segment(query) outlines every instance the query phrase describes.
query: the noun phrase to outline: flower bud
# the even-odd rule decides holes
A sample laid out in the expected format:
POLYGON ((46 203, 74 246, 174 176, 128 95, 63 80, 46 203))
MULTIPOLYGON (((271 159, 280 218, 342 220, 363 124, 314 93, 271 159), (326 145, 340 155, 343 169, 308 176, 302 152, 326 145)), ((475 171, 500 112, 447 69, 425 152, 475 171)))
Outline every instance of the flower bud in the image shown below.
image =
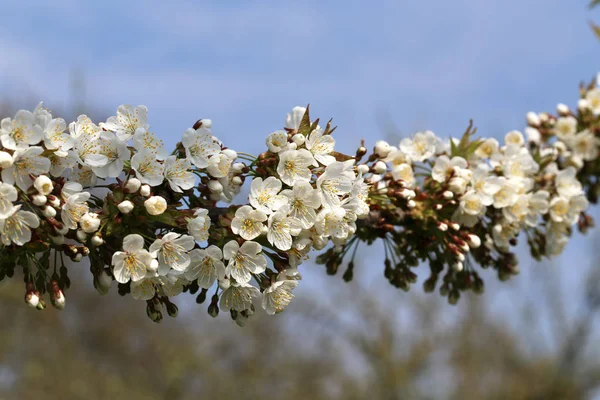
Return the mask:
POLYGON ((304 144, 305 140, 306 139, 304 135, 300 134, 295 134, 294 136, 293 134, 292 141, 298 146, 302 146, 300 145, 304 144))
POLYGON ((159 266, 158 260, 154 259, 153 259, 150 264, 149 267, 150 271, 154 272, 158 270, 159 266))
POLYGON ((51 193, 54 187, 52 182, 50 178, 44 175, 39 175, 35 180, 33 184, 33 185, 38 192, 42 195, 47 195, 51 193))
POLYGON ((448 225, 444 223, 440 223, 442 222, 438 223, 438 229, 443 232, 447 231, 448 229, 448 225))
POLYGON ((75 262, 79 262, 83 259, 83 255, 80 253, 78 253, 71 259, 75 262))
POLYGON ((457 272, 461 272, 462 271, 464 267, 462 262, 458 261, 452 265, 453 270, 457 272))
POLYGON ((238 158, 238 155, 236 151, 232 149, 228 148, 223 150, 222 149, 222 153, 227 156, 230 160, 234 160, 238 158))
POLYGON ((118 206, 117 206, 120 212, 124 214, 128 214, 134 209, 134 205, 131 201, 127 200, 124 201, 118 204, 118 206))
POLYGON ((166 211, 167 207, 167 202, 163 197, 159 196, 152 196, 144 202, 145 210, 151 215, 161 215, 166 211))
POLYGON ((578 109, 581 111, 585 111, 589 109, 590 107, 588 100, 584 99, 580 99, 578 102, 578 109))
POLYGON ((104 242, 104 241, 100 236, 96 235, 93 235, 91 239, 91 244, 96 247, 101 246, 104 242))
POLYGON ((443 197, 447 200, 449 200, 453 198, 455 194, 450 191, 444 191, 442 194, 443 197))
POLYGON ((57 197, 52 195, 47 197, 48 199, 49 204, 53 207, 57 208, 60 207, 60 199, 57 197))
POLYGON ((146 197, 150 196, 151 192, 151 189, 149 185, 142 185, 140 189, 140 194, 145 197, 146 197))
POLYGON ((525 133, 527 137, 528 142, 538 144, 541 142, 541 135, 538 129, 532 127, 529 127, 525 128, 525 133))
POLYGON ((60 235, 65 235, 69 232, 69 228, 68 227, 63 225, 63 226, 59 228, 55 228, 56 232, 60 235))
POLYGON ((209 129, 212 127, 212 120, 210 119, 201 119, 200 122, 202 127, 209 129))
POLYGON ((456 194, 461 194, 465 192, 468 183, 465 179, 458 177, 454 177, 449 181, 448 185, 448 189, 452 192, 456 194))
POLYGON ((87 235, 83 230, 79 229, 78 231, 77 229, 76 235, 77 239, 81 242, 85 242, 87 239, 87 235))
POLYGON ((52 242, 57 245, 60 245, 64 244, 65 241, 65 237, 62 235, 58 235, 60 236, 50 236, 52 242))
POLYGON ((377 161, 373 167, 373 172, 376 174, 384 174, 387 170, 387 168, 386 164, 382 161, 377 161))
POLYGON ((290 143, 288 146, 289 150, 296 150, 298 146, 296 143, 290 143))
POLYGON ((51 207, 52 206, 47 206, 43 208, 42 209, 41 211, 43 216, 47 218, 53 218, 55 217, 57 212, 56 212, 55 208, 51 207))
POLYGON ((37 194, 32 196, 32 203, 37 206, 44 206, 47 202, 47 198, 46 196, 41 194, 37 194))
POLYGON ((453 230, 458 231, 460 229, 460 225, 457 223, 450 223, 450 225, 449 225, 453 230))
POLYGON ((415 207, 416 207, 416 202, 413 200, 409 200, 407 203, 407 207, 411 209, 415 207))
POLYGON ((130 193, 134 193, 138 191, 139 190, 141 186, 141 182, 139 179, 135 178, 131 178, 126 182, 125 186, 125 190, 126 188, 130 193))
POLYGON ((467 241, 470 247, 472 248, 476 248, 480 247, 481 243, 481 239, 477 235, 473 234, 469 234, 467 237, 467 241))
POLYGON ((369 168, 366 164, 362 164, 357 166, 357 172, 363 175, 369 172, 369 168))
POLYGON ((241 174, 244 168, 246 167, 244 163, 237 162, 232 164, 231 169, 232 173, 237 174, 241 174))
POLYGON ((243 183, 242 179, 238 176, 236 176, 232 178, 231 183, 237 186, 241 186, 243 183))
POLYGON ((80 225, 82 229, 85 233, 91 233, 95 232, 99 229, 101 221, 97 213, 87 213, 82 216, 80 221, 80 225))
POLYGON ((55 308, 59 310, 63 310, 65 308, 66 300, 64 294, 62 290, 58 288, 56 288, 56 289, 52 295, 52 304, 55 308))
POLYGON ((569 107, 566 105, 562 103, 559 103, 557 106, 557 111, 559 115, 564 116, 570 115, 571 112, 569 107))
POLYGON ((536 113, 532 112, 528 112, 526 116, 527 123, 532 126, 535 127, 539 126, 541 122, 539 117, 536 113))
POLYGON ((8 153, 3 151, 0 151, 0 168, 8 168, 13 165, 13 160, 12 156, 8 153))
POLYGON ((223 191, 223 187, 221 183, 217 180, 210 180, 207 185, 211 193, 218 194, 222 193, 223 191))
POLYGON ((390 151, 390 146, 386 141, 380 140, 376 142, 374 149, 374 153, 381 158, 386 158, 390 151))
POLYGON ((465 258, 464 254, 460 252, 457 254, 457 258, 460 262, 464 262, 465 258))
POLYGON ((25 296, 25 301, 30 307, 35 308, 39 305, 40 301, 39 292, 37 291, 28 291, 25 296))
POLYGON ((549 115, 547 113, 543 112, 539 114, 539 118, 542 124, 549 121, 549 115))

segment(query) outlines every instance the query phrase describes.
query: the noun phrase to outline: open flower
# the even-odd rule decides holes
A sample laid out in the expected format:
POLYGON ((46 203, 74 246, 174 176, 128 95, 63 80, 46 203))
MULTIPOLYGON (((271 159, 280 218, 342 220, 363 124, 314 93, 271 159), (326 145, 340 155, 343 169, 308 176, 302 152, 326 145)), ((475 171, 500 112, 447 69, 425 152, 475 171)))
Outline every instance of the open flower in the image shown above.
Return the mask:
POLYGON ((267 147, 271 153, 278 153, 286 150, 289 148, 288 137, 288 133, 285 131, 279 130, 271 133, 267 136, 266 143, 267 147))
POLYGON ((36 214, 28 211, 22 211, 20 205, 14 207, 14 212, 5 219, 0 219, 0 232, 2 243, 7 246, 13 243, 18 246, 23 246, 31 240, 31 229, 35 229, 39 227, 40 221, 36 214))
POLYGON ((61 118, 57 118, 49 121, 44 128, 44 144, 47 149, 52 150, 69 151, 74 145, 74 139, 66 131, 67 126, 65 120, 61 118))
POLYGON ((36 176, 48 173, 50 168, 50 160, 42 155, 44 148, 37 146, 27 148, 15 151, 13 155, 13 165, 2 170, 2 181, 9 184, 16 184, 20 189, 25 191, 33 184, 33 180, 32 176, 36 176))
POLYGON ((86 159, 86 163, 91 167, 93 172, 100 178, 115 178, 119 176, 123 170, 124 162, 130 160, 130 152, 125 142, 121 141, 114 133, 103 131, 96 143, 96 153, 86 159))
POLYGON ((193 164, 199 168, 206 168, 209 164, 209 158, 221 151, 221 143, 211 134, 211 130, 204 127, 199 128, 201 129, 195 130, 190 128, 183 133, 182 142, 186 152, 186 156, 193 164))
POLYGON ((167 150, 164 146, 164 142, 157 137, 156 134, 145 129, 137 129, 133 137, 133 146, 137 151, 146 150, 154 154, 157 160, 163 160, 167 158, 168 154, 167 150))
POLYGON ((30 111, 24 110, 20 110, 16 114, 14 119, 8 118, 4 118, 0 123, 0 140, 4 148, 12 150, 24 149, 32 145, 36 145, 42 140, 43 136, 42 127, 36 124, 35 117, 30 111))
POLYGON ((166 275, 172 267, 175 271, 185 271, 190 264, 191 259, 188 253, 195 247, 195 241, 193 237, 172 232, 169 232, 159 239, 156 239, 149 249, 150 253, 157 258, 159 264, 158 275, 166 275))
POLYGON ((165 161, 164 176, 172 190, 178 193, 182 193, 185 190, 191 189, 195 184, 196 180, 194 174, 190 172, 191 164, 189 160, 185 159, 178 159, 174 156, 170 156, 165 161))
POLYGON ((294 186, 296 182, 305 181, 309 181, 312 175, 310 168, 311 165, 316 167, 318 165, 313 156, 308 150, 304 149, 298 150, 288 150, 280 153, 278 166, 277 167, 277 172, 283 182, 290 186, 294 186))
POLYGON ((61 217, 63 224, 69 229, 77 229, 78 223, 85 214, 89 212, 89 207, 86 202, 92 196, 87 192, 81 192, 69 196, 62 208, 61 217))
POLYGON ((282 187, 282 182, 278 179, 271 176, 264 180, 259 177, 254 179, 251 184, 251 189, 249 199, 250 204, 255 208, 267 214, 269 214, 277 210, 287 203, 287 198, 279 193, 282 187))
POLYGON ((322 129, 315 129, 309 135, 305 143, 306 148, 311 152, 317 161, 324 165, 328 165, 336 161, 335 157, 329 154, 334 151, 335 139, 330 135, 324 135, 322 129))
POLYGON ((113 273, 117 281, 121 283, 128 283, 130 280, 134 282, 139 281, 145 277, 148 271, 156 270, 154 264, 155 260, 151 253, 144 249, 144 241, 143 237, 137 234, 130 234, 125 237, 123 241, 123 251, 118 251, 114 253, 112 257, 113 273))
POLYGON ((231 223, 231 228, 234 234, 236 234, 247 240, 252 240, 261 234, 264 224, 263 224, 267 219, 267 215, 263 212, 259 210, 254 210, 251 206, 245 205, 236 210, 235 216, 231 223))
POLYGON ((289 210, 289 216, 297 219, 305 230, 313 226, 316 218, 316 211, 321 205, 321 198, 318 190, 314 189, 309 182, 299 182, 291 189, 287 189, 281 192, 282 195, 288 198, 289 210))
POLYGON ((138 179, 143 183, 153 186, 159 186, 164 180, 164 168, 163 164, 156 160, 156 155, 145 149, 135 154, 131 159, 131 167, 135 172, 138 179))
POLYGON ((212 245, 205 249, 195 249, 190 252, 191 261, 190 265, 185 272, 185 278, 191 281, 196 280, 200 288, 209 289, 217 279, 222 280, 225 276, 225 266, 222 260, 223 258, 223 254, 220 248, 214 245, 212 245))
POLYGON ((268 314, 272 315, 281 312, 291 301, 294 297, 291 291, 298 286, 298 280, 278 280, 264 290, 262 300, 262 306, 268 314))
POLYGON ((145 131, 148 130, 147 119, 147 109, 145 106, 141 105, 134 107, 130 105, 120 105, 117 110, 117 115, 109 118, 106 122, 100 125, 104 129, 114 132, 120 140, 125 142, 132 138, 138 129, 145 131))
POLYGON ((276 212, 271 215, 268 220, 268 225, 267 240, 278 249, 285 251, 291 249, 292 245, 292 236, 296 236, 300 234, 302 227, 301 223, 295 218, 288 216, 289 206, 286 205, 276 212))
POLYGON ((323 206, 332 207, 338 207, 341 203, 340 196, 343 196, 349 193, 352 189, 355 176, 353 169, 353 159, 345 162, 335 162, 327 166, 324 173, 317 179, 317 187, 320 191, 323 206))
POLYGON ((258 243, 251 241, 244 242, 241 247, 236 241, 232 240, 225 245, 223 249, 223 253, 224 259, 229 261, 225 270, 226 274, 230 277, 234 278, 238 283, 249 282, 253 274, 258 274, 265 271, 267 264, 266 258, 262 253, 262 246, 258 243))
POLYGON ((224 311, 228 311, 232 310, 240 312, 251 308, 252 304, 252 298, 260 297, 260 292, 258 289, 246 282, 231 282, 231 284, 225 289, 221 295, 219 306, 224 311))
POLYGON ((209 233, 208 231, 211 225, 211 220, 208 214, 208 210, 200 208, 194 214, 194 218, 189 220, 187 225, 188 231, 197 241, 202 242, 206 241, 209 237, 209 233))
POLYGON ((17 200, 18 196, 17 190, 11 185, 4 183, 0 183, 0 219, 5 219, 14 213, 16 208, 13 203, 17 200))

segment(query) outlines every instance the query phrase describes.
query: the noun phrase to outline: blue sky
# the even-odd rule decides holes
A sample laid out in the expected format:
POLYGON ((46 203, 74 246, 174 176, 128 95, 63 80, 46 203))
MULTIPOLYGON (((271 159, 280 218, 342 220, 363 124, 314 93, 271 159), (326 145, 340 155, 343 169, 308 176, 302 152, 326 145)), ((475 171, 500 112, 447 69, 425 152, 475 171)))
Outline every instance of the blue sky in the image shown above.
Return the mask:
MULTIPOLYGON (((282 126, 286 112, 296 105, 311 103, 314 117, 333 118, 339 126, 337 134, 340 150, 351 151, 363 136, 370 143, 389 134, 393 125, 395 133, 408 134, 418 129, 432 129, 441 136, 460 135, 471 117, 483 136, 501 136, 510 129, 523 129, 525 112, 552 110, 558 102, 576 103, 578 82, 592 78, 600 65, 600 44, 593 36, 587 23, 591 19, 600 20, 600 12, 589 12, 586 1, 539 0, 371 1, 251 1, 105 1, 83 2, 74 0, 36 1, 1 1, 0 10, 4 16, 0 29, 0 97, 25 99, 30 109, 41 99, 50 108, 69 108, 74 98, 69 85, 75 71, 83 75, 86 103, 111 114, 120 103, 145 104, 150 108, 149 121, 155 131, 171 146, 180 139, 181 132, 199 118, 212 118, 214 134, 235 149, 252 153, 263 151, 265 134, 282 126)), ((585 240, 576 239, 561 260, 577 257, 577 250, 585 240)), ((324 275, 320 267, 315 275, 324 275)))

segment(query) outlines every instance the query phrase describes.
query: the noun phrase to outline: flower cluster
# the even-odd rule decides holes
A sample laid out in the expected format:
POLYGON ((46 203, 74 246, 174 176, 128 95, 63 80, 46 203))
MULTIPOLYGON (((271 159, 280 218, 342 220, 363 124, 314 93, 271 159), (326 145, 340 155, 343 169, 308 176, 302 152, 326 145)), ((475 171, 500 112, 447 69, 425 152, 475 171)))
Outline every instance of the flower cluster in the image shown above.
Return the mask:
POLYGON ((208 311, 213 317, 226 310, 240 326, 255 312, 255 302, 271 315, 280 312, 290 303, 301 276, 298 269, 312 250, 325 250, 316 260, 325 264, 329 274, 335 274, 348 254, 351 258, 343 278, 351 280, 358 244, 382 241, 385 253, 384 275, 392 284, 405 290, 418 279, 413 269, 426 262, 431 272, 424 289, 432 291, 443 273, 440 292, 454 304, 463 290, 483 290, 477 267, 496 269, 502 280, 519 271, 512 248, 524 233, 535 259, 560 254, 576 224, 582 232, 594 224, 585 211, 600 191, 598 153, 600 146, 600 89, 594 83, 582 89, 577 112, 560 103, 556 115, 528 113, 525 132, 510 131, 501 142, 492 138, 478 139, 471 124, 461 138, 444 140, 429 131, 419 132, 393 146, 384 141, 377 141, 370 156, 362 143, 353 156, 336 152, 331 120, 324 126, 311 119, 308 108, 296 107, 286 116, 284 128, 266 135, 266 151, 257 157, 228 148, 212 134, 212 121, 203 118, 186 130, 171 154, 148 124, 147 108, 121 105, 115 115, 99 125, 83 114, 69 124, 38 105, 33 112, 22 110, 0 122, 0 238, 1 242, 0 279, 13 276, 16 269, 24 274, 27 304, 43 310, 46 293, 56 308, 65 307, 65 292, 71 284, 67 259, 74 263, 88 257, 95 288, 104 295, 116 283, 119 294, 146 301, 147 314, 153 321, 161 321, 164 309, 171 317, 178 313, 172 298, 183 293, 192 293, 201 304, 213 290, 208 311), (241 203, 222 206, 235 200, 247 179, 249 194, 241 203))

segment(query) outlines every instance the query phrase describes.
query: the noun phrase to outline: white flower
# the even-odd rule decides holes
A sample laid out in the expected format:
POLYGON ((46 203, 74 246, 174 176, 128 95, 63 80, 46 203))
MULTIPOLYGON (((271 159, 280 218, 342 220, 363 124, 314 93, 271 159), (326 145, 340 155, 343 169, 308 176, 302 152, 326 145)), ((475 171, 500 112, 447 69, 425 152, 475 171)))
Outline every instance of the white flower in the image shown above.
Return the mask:
POLYGON ((497 140, 493 138, 490 138, 483 141, 477 148, 474 153, 476 157, 487 159, 491 159, 498 153, 499 149, 499 144, 497 140))
POLYGON ((176 156, 169 156, 164 163, 165 168, 164 171, 164 178, 168 181, 169 185, 174 192, 181 193, 185 190, 193 188, 196 181, 194 174, 190 172, 191 162, 186 159, 177 159, 176 156))
POLYGON ((219 153, 214 155, 208 159, 207 173, 213 177, 218 178, 224 177, 228 175, 232 163, 232 159, 224 153, 219 153))
POLYGON ((262 306, 268 314, 272 315, 281 312, 290 303, 294 296, 291 292, 298 286, 298 280, 280 280, 271 284, 263 293, 262 302, 262 306))
POLYGON ((314 225, 317 215, 316 211, 321 205, 321 199, 319 191, 314 189, 309 182, 299 182, 291 189, 286 189, 280 193, 288 198, 289 210, 289 216, 297 219, 304 229, 308 229, 314 225))
POLYGON ((14 151, 13 157, 13 165, 10 167, 2 170, 2 181, 11 184, 15 184, 22 190, 26 191, 33 183, 32 175, 35 176, 48 173, 50 168, 50 159, 41 156, 44 150, 42 147, 36 147, 38 146, 14 151))
POLYGON ((264 180, 259 177, 254 179, 251 184, 251 191, 249 197, 250 204, 255 208, 267 214, 270 214, 280 208, 287 203, 287 198, 279 193, 282 187, 282 182, 278 179, 271 176, 264 180))
POLYGON ((225 289, 221 295, 219 306, 221 310, 226 311, 234 310, 240 312, 249 309, 252 305, 252 298, 260 297, 260 291, 256 288, 248 283, 242 282, 231 282, 230 286, 225 289))
POLYGON ((38 206, 42 206, 46 204, 47 202, 47 198, 45 195, 37 194, 31 196, 32 202, 34 205, 38 206))
POLYGON ((16 211, 16 207, 12 204, 18 199, 18 193, 16 189, 11 185, 4 183, 0 183, 0 219, 6 219, 16 211))
POLYGON ((39 227, 39 219, 35 213, 20 210, 21 205, 14 207, 14 212, 5 219, 0 219, 0 232, 2 243, 7 246, 13 243, 19 246, 23 246, 31 240, 31 229, 35 229, 39 227))
POLYGON ((143 183, 153 186, 159 186, 164 180, 163 172, 164 168, 163 164, 156 160, 155 155, 147 150, 142 150, 135 154, 131 159, 131 167, 136 173, 136 177, 143 183))
POLYGON ((585 99, 587 102, 587 107, 591 110, 594 115, 600 115, 600 88, 597 87, 587 92, 585 99))
POLYGON ((503 177, 498 177, 498 184, 500 185, 500 189, 493 195, 494 199, 493 206, 496 208, 503 208, 509 206, 514 205, 518 198, 517 185, 514 181, 507 179, 503 177))
POLYGON ((135 207, 133 203, 129 200, 124 200, 117 205, 117 207, 122 214, 129 214, 134 208, 135 207))
POLYGON ((209 237, 209 229, 211 225, 211 221, 208 214, 208 210, 200 208, 194 214, 194 218, 188 221, 188 231, 197 241, 201 242, 206 241, 209 237))
POLYGON ((97 181, 97 177, 94 173, 91 168, 87 166, 82 166, 84 167, 79 167, 74 169, 72 174, 70 178, 71 180, 79 183, 88 187, 94 187, 97 181))
POLYGON ((273 132, 268 135, 266 140, 266 144, 270 152, 275 153, 279 153, 279 152, 287 150, 289 146, 288 139, 288 133, 282 130, 278 130, 273 132))
POLYGON ((43 195, 48 195, 52 192, 54 187, 52 182, 51 179, 44 175, 39 175, 35 180, 33 184, 33 185, 38 192, 43 195))
POLYGON ((156 294, 156 290, 160 283, 158 279, 151 274, 147 274, 149 275, 145 278, 131 283, 130 288, 132 297, 137 300, 151 300, 156 294))
POLYGON ((404 181, 407 187, 411 187, 415 182, 414 173, 411 165, 406 163, 399 163, 392 166, 391 172, 392 176, 395 181, 401 180, 404 181))
POLYGON ((88 212, 81 217, 80 221, 80 225, 82 230, 87 233, 91 233, 95 232, 99 229, 101 221, 97 213, 90 213, 88 212))
POLYGON ((473 170, 471 185, 480 197, 482 202, 486 206, 493 204, 493 195, 500 190, 502 182, 497 176, 489 176, 489 172, 485 164, 482 164, 473 170))
POLYGON ((182 142, 186 152, 186 156, 197 168, 206 168, 209 164, 209 158, 221 151, 221 143, 216 138, 212 136, 210 129, 202 127, 197 130, 192 129, 188 129, 183 133, 182 142))
POLYGON ((354 160, 350 160, 345 162, 335 162, 326 167, 325 171, 317 180, 317 187, 320 191, 323 206, 332 207, 338 207, 341 203, 340 196, 343 196, 347 194, 351 191, 355 177, 353 170, 353 164, 354 160))
POLYGON ((4 148, 12 150, 24 149, 32 145, 36 145, 42 140, 43 136, 42 128, 38 125, 36 123, 34 115, 30 111, 24 110, 19 110, 16 114, 14 119, 8 118, 4 118, 0 123, 0 140, 4 148))
POLYGON ((244 205, 236 210, 235 216, 231 222, 231 228, 234 234, 239 234, 244 240, 252 240, 261 234, 264 225, 263 224, 267 219, 267 215, 263 212, 259 210, 254 210, 250 205, 244 205))
POLYGON ((140 195, 146 197, 150 196, 151 192, 151 187, 148 185, 142 185, 140 188, 140 195))
POLYGON ((0 168, 7 168, 11 166, 13 162, 13 160, 12 155, 7 152, 4 151, 0 151, 0 168))
POLYGON ((164 146, 164 142, 157 137, 154 133, 149 131, 145 129, 138 129, 135 133, 133 137, 133 147, 138 151, 145 149, 155 155, 156 159, 163 160, 167 158, 168 152, 164 146))
POLYGON ((570 138, 567 143, 572 150, 574 154, 580 157, 584 160, 589 161, 596 159, 598 155, 598 147, 600 144, 599 140, 593 133, 588 130, 584 130, 570 138))
POLYGON ((151 215, 160 215, 164 213, 167 208, 167 202, 163 197, 159 196, 153 196, 144 201, 144 205, 147 212, 151 215))
POLYGON ((149 252, 158 259, 159 265, 158 273, 163 276, 167 274, 171 268, 177 271, 185 271, 190 264, 191 260, 189 253, 195 246, 195 241, 193 237, 172 232, 169 232, 161 238, 154 241, 149 248, 149 252))
POLYGON ((191 261, 190 265, 185 272, 185 278, 191 281, 196 280, 200 288, 209 289, 217 279, 220 280, 224 279, 225 275, 225 264, 222 262, 223 256, 221 249, 215 245, 211 245, 205 249, 195 249, 190 252, 191 261))
POLYGON ((292 246, 292 236, 296 236, 300 234, 302 227, 301 223, 295 218, 288 216, 289 206, 284 206, 278 211, 269 216, 268 223, 267 241, 280 250, 289 250, 292 246))
POLYGON ((130 281, 136 282, 144 278, 148 271, 153 271, 153 262, 154 258, 151 253, 144 249, 144 241, 143 237, 137 234, 130 234, 125 237, 123 241, 123 251, 118 251, 114 253, 112 257, 113 273, 116 280, 120 283, 126 283, 130 281))
POLYGON ((120 140, 126 142, 133 137, 138 129, 146 130, 148 129, 147 120, 147 114, 148 110, 145 106, 141 105, 134 107, 130 105, 120 105, 117 110, 117 115, 109 118, 105 123, 101 124, 101 127, 107 130, 114 132, 120 140))
POLYGON ((432 178, 436 181, 441 183, 444 182, 452 176, 456 171, 467 168, 467 162, 464 158, 460 157, 453 157, 451 160, 447 155, 443 155, 438 157, 436 161, 432 170, 432 178))
POLYGON ((117 178, 123 170, 124 162, 130 160, 130 152, 125 142, 121 141, 114 133, 108 132, 102 132, 96 143, 95 155, 90 154, 85 160, 87 165, 91 167, 93 172, 100 178, 117 178))
POLYGON ((319 128, 312 131, 308 137, 305 143, 306 148, 311 152, 317 161, 324 165, 328 165, 336 161, 335 157, 329 154, 334 151, 335 139, 330 135, 323 135, 323 130, 319 128))
POLYGON ((528 142, 533 143, 537 145, 539 145, 541 141, 541 134, 539 130, 535 128, 531 127, 525 127, 525 132, 527 139, 528 142))
POLYGON ((383 158, 387 157, 389 155, 391 148, 388 142, 381 140, 377 140, 374 147, 374 152, 378 157, 383 158))
POLYGON ((526 148, 512 144, 507 146, 504 152, 503 165, 504 176, 508 178, 522 178, 530 176, 534 174, 539 170, 539 166, 530 153, 526 148))
POLYGON ((576 178, 577 170, 573 167, 567 167, 567 168, 558 172, 555 177, 555 185, 557 193, 562 197, 568 199, 574 196, 578 195, 582 193, 582 185, 580 181, 576 178))
POLYGON ((577 126, 578 122, 576 118, 572 116, 568 116, 566 117, 558 118, 555 125, 554 130, 556 136, 562 140, 567 140, 577 133, 577 126))
POLYGON ((256 242, 250 241, 244 242, 241 247, 236 241, 232 240, 225 245, 223 249, 223 253, 224 259, 229 261, 225 270, 226 274, 230 277, 235 279, 237 283, 249 282, 253 274, 259 274, 265 271, 267 264, 266 258, 262 253, 262 246, 256 242))
POLYGON ((283 182, 290 186, 294 186, 296 182, 305 181, 309 181, 312 175, 312 172, 310 168, 311 165, 316 167, 318 165, 313 156, 308 150, 304 149, 298 150, 288 150, 281 153, 279 157, 279 162, 277 168, 277 172, 283 182))
POLYGON ((474 190, 470 190, 463 195, 460 202, 460 207, 461 211, 467 214, 476 216, 480 216, 484 214, 486 209, 486 206, 483 201, 481 196, 474 190))
POLYGON ((65 120, 61 118, 56 118, 48 122, 44 129, 44 144, 47 149, 52 150, 69 151, 74 145, 74 140, 72 136, 65 132, 67 126, 65 120))
POLYGON ((346 211, 343 207, 339 207, 323 208, 318 214, 315 223, 315 227, 318 234, 327 237, 331 236, 340 239, 344 239, 348 237, 349 231, 349 227, 345 219, 346 211))
POLYGON ((509 131, 505 136, 505 143, 506 145, 510 145, 523 146, 525 143, 523 136, 520 131, 509 131))
POLYGON ((86 202, 90 197, 90 193, 86 192, 81 192, 69 196, 62 208, 61 215, 61 220, 66 228, 75 230, 79 221, 80 221, 84 214, 88 213, 89 207, 86 202))
POLYGON ((290 130, 297 130, 299 127, 304 115, 307 110, 305 107, 295 106, 291 112, 287 114, 285 123, 285 127, 290 130))
POLYGON ((428 131, 416 133, 412 139, 408 138, 404 139, 400 142, 400 150, 407 154, 410 159, 417 162, 421 162, 432 157, 435 154, 436 148, 439 144, 439 140, 432 131, 428 131))
POLYGON ((573 224, 577 222, 580 213, 588 208, 589 204, 586 196, 582 194, 570 198, 570 199, 560 196, 555 197, 550 201, 549 208, 549 213, 552 220, 559 223, 564 222, 571 224, 573 224))

